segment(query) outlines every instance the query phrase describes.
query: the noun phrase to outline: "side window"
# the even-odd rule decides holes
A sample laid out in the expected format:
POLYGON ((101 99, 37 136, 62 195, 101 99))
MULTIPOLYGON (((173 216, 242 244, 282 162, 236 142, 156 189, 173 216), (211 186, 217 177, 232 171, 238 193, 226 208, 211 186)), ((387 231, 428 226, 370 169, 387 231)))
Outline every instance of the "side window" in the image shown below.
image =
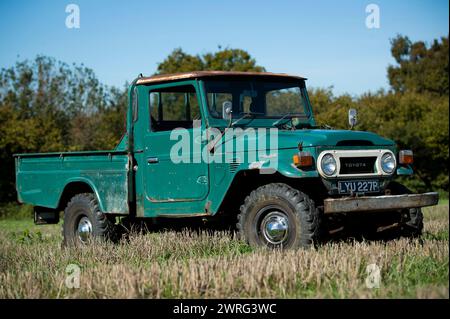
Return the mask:
POLYGON ((190 85, 185 86, 180 86, 161 89, 151 91, 149 97, 150 101, 151 127, 153 131, 166 131, 181 127, 186 128, 192 128, 192 121, 201 119, 200 110, 196 92, 194 87, 190 85))

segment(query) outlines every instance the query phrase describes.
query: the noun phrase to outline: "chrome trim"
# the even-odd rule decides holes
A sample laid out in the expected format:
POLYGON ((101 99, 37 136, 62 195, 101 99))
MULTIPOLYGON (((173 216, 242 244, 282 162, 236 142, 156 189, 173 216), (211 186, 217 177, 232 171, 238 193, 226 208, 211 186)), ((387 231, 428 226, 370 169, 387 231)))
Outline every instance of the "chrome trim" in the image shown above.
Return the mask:
POLYGON ((88 217, 84 216, 79 220, 77 230, 78 232, 78 236, 81 242, 86 243, 88 242, 92 234, 92 224, 89 219, 88 217))
POLYGON ((397 159, 395 155, 392 151, 385 149, 376 149, 374 150, 326 150, 321 152, 318 157, 317 164, 317 168, 320 175, 325 178, 329 178, 344 177, 348 178, 357 177, 369 177, 386 176, 390 176, 395 173, 397 166, 397 159), (340 158, 348 158, 348 157, 352 158, 363 157, 377 157, 375 164, 376 168, 376 172, 372 173, 348 174, 340 174, 341 163, 340 162, 340 158), (336 163, 336 170, 334 174, 330 175, 325 174, 322 169, 321 164, 322 158, 327 154, 331 154, 334 156, 336 163), (386 153, 390 153, 393 157, 395 161, 395 167, 392 173, 386 173, 382 170, 381 163, 381 157, 386 153))
POLYGON ((263 219, 261 223, 261 230, 265 239, 271 244, 276 245, 281 244, 287 237, 289 229, 289 225, 287 216, 283 213, 278 211, 272 211, 266 215, 263 219))

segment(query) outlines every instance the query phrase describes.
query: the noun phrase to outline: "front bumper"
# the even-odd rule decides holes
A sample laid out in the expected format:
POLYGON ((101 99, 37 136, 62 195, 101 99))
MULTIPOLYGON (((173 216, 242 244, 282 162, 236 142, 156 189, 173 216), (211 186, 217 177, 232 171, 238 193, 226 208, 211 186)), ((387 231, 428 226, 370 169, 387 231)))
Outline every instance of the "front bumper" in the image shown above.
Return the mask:
POLYGON ((324 200, 324 214, 333 213, 362 212, 373 212, 405 209, 410 208, 416 208, 435 205, 438 203, 439 197, 438 193, 434 192, 428 192, 430 193, 416 194, 394 195, 372 196, 337 198, 338 199, 330 198, 324 200))

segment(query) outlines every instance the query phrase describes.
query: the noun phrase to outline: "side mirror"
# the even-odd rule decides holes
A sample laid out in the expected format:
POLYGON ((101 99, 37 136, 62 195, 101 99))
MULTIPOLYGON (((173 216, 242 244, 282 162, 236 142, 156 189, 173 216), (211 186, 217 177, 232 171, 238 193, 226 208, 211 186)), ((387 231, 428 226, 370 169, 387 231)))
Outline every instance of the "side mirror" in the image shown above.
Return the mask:
POLYGON ((227 120, 231 120, 232 112, 232 102, 228 101, 224 101, 222 105, 222 115, 223 119, 227 120))
POLYGON ((357 119, 357 110, 352 108, 353 109, 349 109, 348 114, 348 119, 350 127, 350 129, 354 129, 352 128, 357 125, 358 120, 357 119))

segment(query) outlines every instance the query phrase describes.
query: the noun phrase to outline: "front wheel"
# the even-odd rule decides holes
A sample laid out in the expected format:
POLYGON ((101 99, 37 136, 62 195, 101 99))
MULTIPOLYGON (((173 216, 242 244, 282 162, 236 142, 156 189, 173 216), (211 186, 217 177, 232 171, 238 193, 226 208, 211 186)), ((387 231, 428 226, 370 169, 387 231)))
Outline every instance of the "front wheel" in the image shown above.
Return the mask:
POLYGON ((317 243, 319 239, 320 223, 320 212, 315 206, 313 201, 305 194, 285 184, 277 183, 262 186, 252 192, 245 200, 244 204, 241 206, 237 226, 240 237, 253 246, 262 246, 272 248, 296 248, 300 247, 307 248, 317 243))

